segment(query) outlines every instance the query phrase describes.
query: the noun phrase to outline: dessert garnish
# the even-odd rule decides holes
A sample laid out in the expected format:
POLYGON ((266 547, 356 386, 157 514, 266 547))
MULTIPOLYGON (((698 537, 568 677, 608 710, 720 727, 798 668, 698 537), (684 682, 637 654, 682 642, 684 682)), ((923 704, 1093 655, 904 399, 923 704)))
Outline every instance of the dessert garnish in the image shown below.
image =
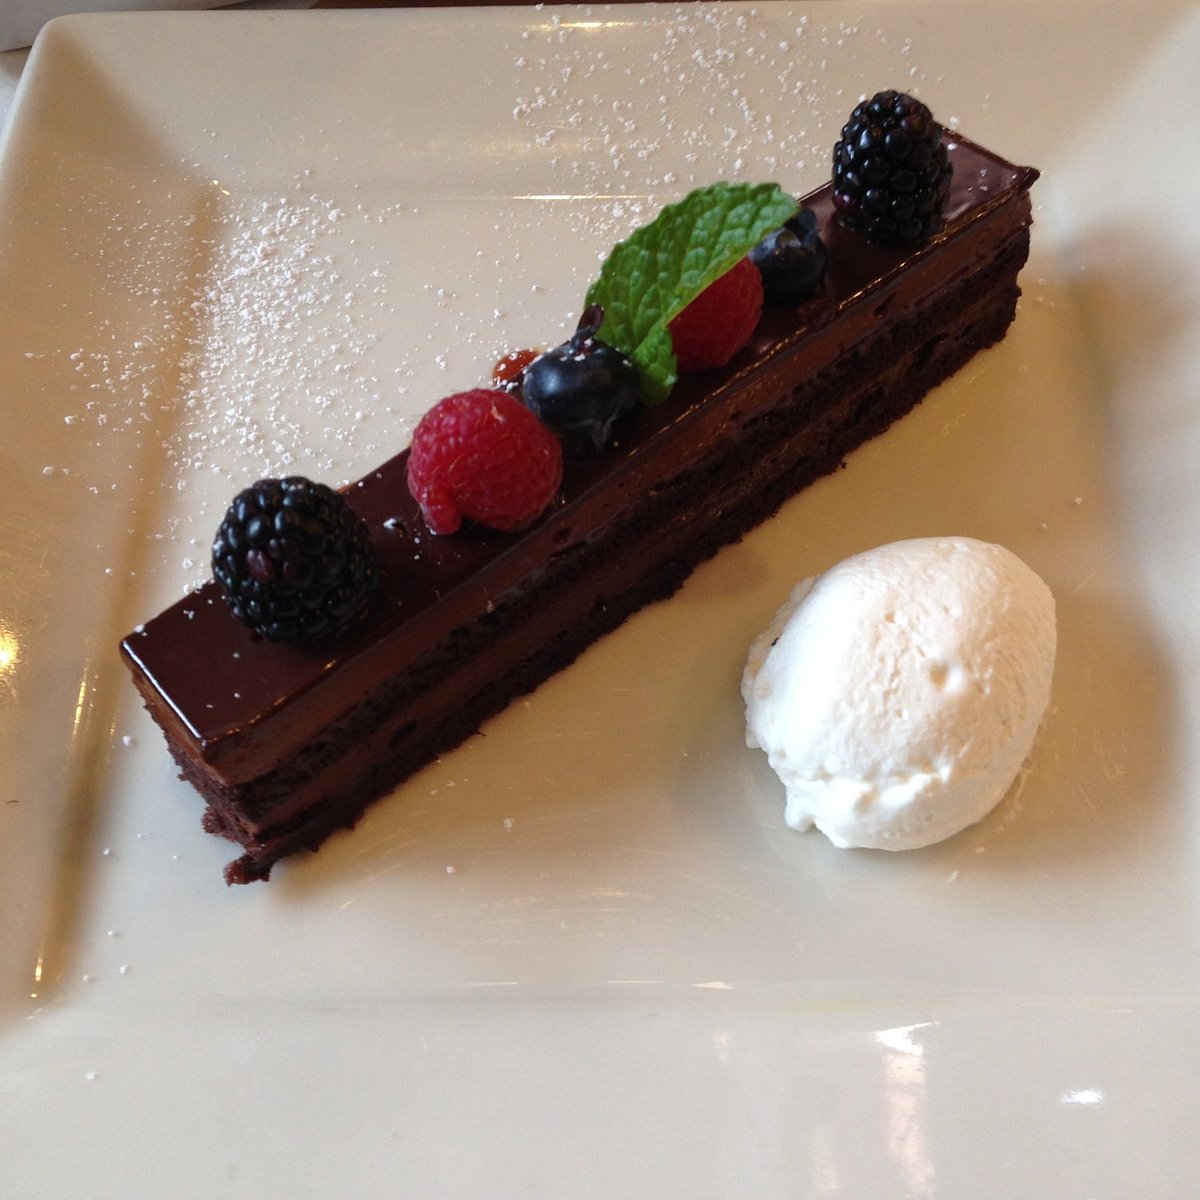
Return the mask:
POLYGON ((430 529, 437 534, 455 534, 464 519, 499 531, 513 531, 530 523, 546 509, 556 495, 562 478, 562 451, 554 433, 514 396, 502 390, 479 388, 446 397, 425 414, 414 431, 407 471, 408 486, 430 529))
POLYGON ((605 341, 631 358, 641 375, 643 396, 650 405, 664 401, 679 374, 668 325, 708 286, 730 271, 762 238, 796 214, 798 202, 774 184, 715 184, 695 190, 677 203, 666 206, 651 223, 640 228, 613 249, 587 294, 586 305, 599 305, 604 313, 603 334, 605 341))
POLYGON ((762 312, 764 294, 761 273, 747 256, 702 291, 668 325, 678 370, 682 374, 724 366, 750 341, 762 312))
POLYGON ((523 403, 559 436, 569 455, 600 452, 608 443, 614 423, 641 402, 639 373, 628 357, 597 337, 604 311, 597 304, 586 309, 573 336, 568 341, 540 355, 524 367, 519 391, 523 403))
POLYGON ((811 208, 802 207, 798 214, 780 228, 766 235, 748 256, 758 269, 762 278, 765 303, 772 305, 794 304, 811 296, 821 283, 828 265, 828 252, 820 236, 816 214, 811 208))
POLYGON ((940 227, 950 184, 951 170, 941 128, 927 106, 909 95, 888 89, 856 105, 833 150, 833 202, 841 223, 863 233, 869 240, 883 244, 913 245, 925 240, 940 227))
POLYGON ((294 643, 317 643, 335 639, 365 612, 375 581, 375 566, 366 526, 337 491, 300 476, 260 480, 236 495, 217 530, 212 551, 212 570, 234 615, 267 640, 294 643))
POLYGON ((547 508, 561 480, 562 462, 547 455, 544 431, 552 430, 570 458, 601 451, 609 442, 614 423, 644 399, 652 403, 665 399, 679 374, 725 365, 751 338, 763 308, 761 272, 746 256, 764 237, 795 215, 799 203, 775 185, 732 185, 721 183, 695 190, 614 248, 588 292, 587 306, 573 337, 541 355, 523 349, 504 355, 493 367, 494 390, 479 389, 443 400, 417 425, 409 467, 409 485, 433 533, 456 533, 464 517, 497 530, 521 529, 547 508), (540 432, 528 422, 512 423, 484 396, 516 396, 542 428, 540 432))
POLYGON ((525 369, 545 351, 532 348, 523 348, 504 353, 494 364, 491 373, 491 382, 494 387, 517 394, 522 390, 525 369))

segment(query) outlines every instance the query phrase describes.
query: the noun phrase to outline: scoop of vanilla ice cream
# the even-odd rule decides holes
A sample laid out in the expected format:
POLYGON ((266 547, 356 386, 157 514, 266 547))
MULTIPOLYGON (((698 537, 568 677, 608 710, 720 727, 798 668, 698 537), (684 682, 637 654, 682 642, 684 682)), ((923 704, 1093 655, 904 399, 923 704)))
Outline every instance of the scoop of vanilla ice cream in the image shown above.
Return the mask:
POLYGON ((1046 584, 1014 554, 1001 546, 966 538, 930 538, 897 542, 851 557, 819 577, 801 582, 750 651, 742 682, 749 746, 762 748, 787 790, 785 822, 800 831, 815 825, 838 847, 916 849, 941 841, 983 818, 1007 792, 1030 750, 1048 702, 1056 648, 1055 604, 1046 584))

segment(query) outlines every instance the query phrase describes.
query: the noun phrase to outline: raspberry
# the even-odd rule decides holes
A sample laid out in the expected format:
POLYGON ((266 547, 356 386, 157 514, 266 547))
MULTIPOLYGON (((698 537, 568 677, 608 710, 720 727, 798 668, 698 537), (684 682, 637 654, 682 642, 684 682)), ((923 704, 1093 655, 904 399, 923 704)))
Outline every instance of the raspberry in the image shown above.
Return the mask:
POLYGON ((842 225, 861 231, 869 240, 882 244, 912 245, 925 240, 940 227, 952 173, 941 129, 926 106, 908 94, 884 90, 855 107, 834 148, 832 177, 834 205, 842 225))
POLYGON ((749 258, 745 258, 703 291, 669 323, 679 372, 685 373, 723 366, 750 341, 761 314, 764 296, 761 275, 749 258))
POLYGON ((414 432, 407 472, 409 489, 434 534, 456 533, 464 518, 494 529, 508 532, 528 524, 552 502, 562 480, 562 451, 554 434, 514 397, 500 390, 480 388, 446 397, 425 414, 414 432))
POLYGON ((213 571, 234 614, 267 640, 300 643, 326 641, 338 636, 363 613, 376 577, 367 528, 341 495, 325 485, 295 476, 259 481, 238 494, 229 507, 214 539, 212 558, 213 571))

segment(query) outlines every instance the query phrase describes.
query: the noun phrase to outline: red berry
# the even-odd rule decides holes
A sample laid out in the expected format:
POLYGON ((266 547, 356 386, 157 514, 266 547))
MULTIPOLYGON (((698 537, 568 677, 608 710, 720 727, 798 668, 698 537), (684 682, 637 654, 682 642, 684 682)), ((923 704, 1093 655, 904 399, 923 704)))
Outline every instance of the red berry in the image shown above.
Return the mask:
POLYGON ((497 360, 492 369, 491 378, 494 386, 506 391, 515 392, 520 390, 525 368, 543 352, 533 349, 518 349, 507 353, 497 360))
POLYGON ((415 430, 407 470, 409 489, 434 534, 456 533, 464 518, 494 529, 508 531, 529 523, 551 503, 559 488, 562 476, 562 450, 554 434, 515 398, 502 391, 480 388, 446 397, 425 414, 415 430))
POLYGON ((763 290, 760 272, 747 257, 702 292, 669 323, 679 372, 685 373, 723 366, 750 341, 762 311, 763 290))

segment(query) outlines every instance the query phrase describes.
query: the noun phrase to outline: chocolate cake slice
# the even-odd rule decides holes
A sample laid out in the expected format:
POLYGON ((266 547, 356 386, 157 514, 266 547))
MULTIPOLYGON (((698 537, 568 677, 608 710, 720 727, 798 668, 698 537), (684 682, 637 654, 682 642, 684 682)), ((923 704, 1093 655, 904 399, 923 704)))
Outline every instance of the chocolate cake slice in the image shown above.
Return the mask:
POLYGON ((672 594, 696 565, 773 513, 784 500, 839 465, 856 446, 882 431, 982 349, 1002 338, 1015 314, 1018 273, 1028 254, 1033 169, 1014 166, 959 136, 951 139, 952 185, 942 230, 914 250, 880 247, 836 223, 828 185, 803 199, 817 214, 830 260, 822 292, 793 308, 766 310, 752 343, 725 368, 684 378, 665 403, 625 417, 618 439, 599 455, 570 464, 560 500, 520 535, 470 528, 449 538, 430 535, 406 486, 406 451, 346 489, 346 499, 368 524, 382 583, 367 618, 334 644, 317 648, 270 643, 257 637, 232 616, 215 583, 204 586, 122 640, 122 654, 183 775, 207 800, 204 827, 241 844, 245 852, 225 870, 229 883, 266 879, 275 862, 355 823, 367 806, 560 668, 642 606, 672 594))

